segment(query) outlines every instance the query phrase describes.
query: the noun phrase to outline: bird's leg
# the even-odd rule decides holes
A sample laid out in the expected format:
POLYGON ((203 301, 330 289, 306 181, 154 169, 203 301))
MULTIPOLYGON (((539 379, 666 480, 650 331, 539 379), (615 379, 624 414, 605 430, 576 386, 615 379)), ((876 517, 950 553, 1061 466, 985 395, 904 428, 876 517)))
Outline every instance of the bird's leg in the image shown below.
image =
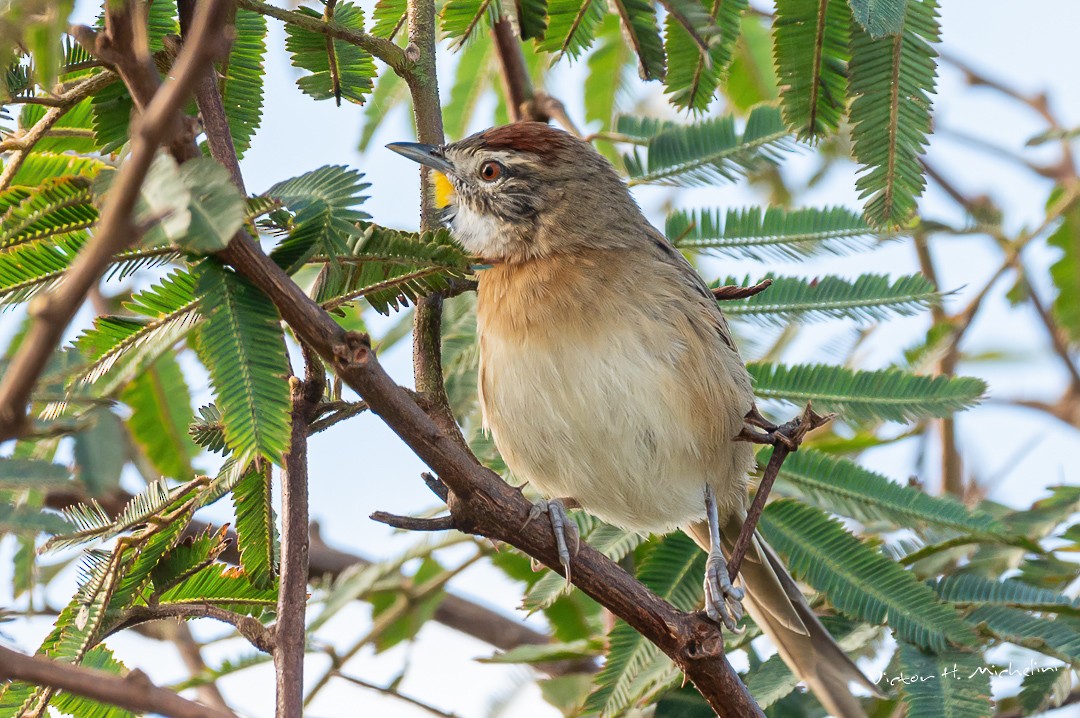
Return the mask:
MULTIPOLYGON (((569 516, 566 510, 568 506, 576 508, 579 506, 576 500, 570 498, 560 499, 540 500, 534 503, 524 526, 528 525, 532 520, 543 514, 547 514, 555 537, 560 563, 563 568, 567 586, 571 584, 571 553, 568 545, 573 542, 573 553, 576 555, 580 547, 580 534, 576 524, 569 516)), ((534 559, 533 570, 539 569, 534 559)))
POLYGON ((704 583, 705 595, 705 608, 709 617, 715 621, 720 622, 732 632, 741 632, 737 625, 743 615, 743 609, 741 604, 744 594, 742 589, 734 586, 729 575, 727 564, 721 549, 719 515, 715 494, 711 486, 706 485, 704 492, 710 539, 710 548, 707 561, 704 583))

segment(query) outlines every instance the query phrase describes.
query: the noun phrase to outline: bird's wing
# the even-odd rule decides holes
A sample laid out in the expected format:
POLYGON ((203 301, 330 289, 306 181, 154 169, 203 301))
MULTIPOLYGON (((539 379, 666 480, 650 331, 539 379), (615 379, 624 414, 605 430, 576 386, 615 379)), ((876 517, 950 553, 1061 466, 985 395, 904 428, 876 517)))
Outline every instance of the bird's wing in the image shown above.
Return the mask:
POLYGON ((742 361, 726 320, 711 290, 689 262, 663 235, 650 226, 649 231, 650 248, 655 258, 673 270, 676 281, 684 288, 696 307, 702 311, 706 320, 715 325, 716 330, 723 344, 733 353, 740 363, 742 361))

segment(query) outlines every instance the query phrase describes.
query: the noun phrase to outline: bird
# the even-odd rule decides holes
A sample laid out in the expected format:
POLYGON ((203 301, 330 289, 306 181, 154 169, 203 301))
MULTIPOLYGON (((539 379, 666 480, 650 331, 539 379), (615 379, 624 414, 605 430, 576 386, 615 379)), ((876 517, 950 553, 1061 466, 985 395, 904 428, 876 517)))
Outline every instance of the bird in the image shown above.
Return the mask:
POLYGON ((793 671, 837 718, 858 718, 866 714, 848 686, 852 681, 878 692, 822 625, 776 553, 756 533, 734 584, 729 579, 724 549, 730 551, 745 520, 749 477, 755 462, 752 446, 736 439, 748 415, 757 416, 750 377, 714 295, 684 256, 648 221, 614 167, 588 142, 542 122, 523 121, 491 128, 450 144, 391 143, 387 148, 434 170, 433 199, 440 220, 464 249, 478 258, 477 289, 478 392, 483 424, 512 474, 544 495, 528 519, 548 514, 568 578, 576 539, 566 508, 579 508, 608 523, 640 534, 663 534, 682 528, 708 553, 704 603, 708 616, 735 631, 745 607, 793 671))

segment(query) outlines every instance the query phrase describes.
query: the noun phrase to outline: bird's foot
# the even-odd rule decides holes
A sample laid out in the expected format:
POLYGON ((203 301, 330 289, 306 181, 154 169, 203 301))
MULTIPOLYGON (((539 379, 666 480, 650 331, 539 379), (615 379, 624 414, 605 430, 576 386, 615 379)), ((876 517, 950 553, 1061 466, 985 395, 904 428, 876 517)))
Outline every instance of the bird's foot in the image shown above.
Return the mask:
POLYGON ((744 597, 744 591, 732 584, 728 571, 727 563, 719 549, 713 549, 708 556, 704 583, 705 595, 705 609, 708 616, 715 621, 721 623, 735 634, 743 631, 737 626, 743 615, 743 608, 741 602, 744 597))
MULTIPOLYGON (((555 537, 559 558, 568 588, 571 580, 571 552, 569 546, 573 544, 573 553, 576 555, 580 547, 580 534, 576 524, 567 513, 566 507, 563 500, 557 499, 536 501, 533 506, 526 521, 525 525, 542 515, 547 515, 555 537)), ((533 570, 539 570, 539 564, 533 559, 533 570)))

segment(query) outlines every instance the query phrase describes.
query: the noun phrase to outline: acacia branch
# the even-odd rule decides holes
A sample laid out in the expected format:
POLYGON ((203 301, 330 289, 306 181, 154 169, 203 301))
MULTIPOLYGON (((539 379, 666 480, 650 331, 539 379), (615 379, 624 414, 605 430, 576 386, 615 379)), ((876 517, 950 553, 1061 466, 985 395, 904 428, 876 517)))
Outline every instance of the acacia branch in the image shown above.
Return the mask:
POLYGON ((110 629, 110 634, 150 621, 172 618, 186 619, 209 618, 231 625, 256 648, 270 654, 274 649, 275 642, 273 632, 253 617, 232 612, 209 603, 184 603, 180 604, 137 605, 126 609, 120 621, 110 629))
POLYGON ((288 718, 301 715, 303 706, 303 674, 306 639, 305 617, 307 600, 308 554, 308 475, 307 444, 308 426, 315 414, 315 408, 324 391, 324 373, 317 359, 305 356, 307 369, 304 382, 295 377, 289 382, 292 403, 290 445, 284 460, 284 470, 282 474, 282 524, 280 584, 275 632, 276 714, 279 718, 288 718))
POLYGON ((131 154, 120 170, 113 184, 94 237, 79 254, 58 289, 42 295, 30 304, 29 311, 35 320, 0 383, 0 441, 15 437, 26 423, 26 408, 33 386, 72 318, 115 254, 129 247, 139 237, 132 218, 138 194, 158 147, 178 134, 180 123, 179 113, 195 84, 224 47, 222 29, 231 4, 230 0, 208 0, 201 4, 192 38, 178 58, 171 78, 147 105, 133 132, 131 154))
POLYGON ((186 699, 169 690, 156 686, 140 671, 133 671, 124 678, 102 671, 59 662, 36 656, 28 656, 0 646, 0 677, 12 680, 20 680, 66 692, 126 709, 139 714, 153 713, 175 718, 235 718, 234 713, 204 706, 186 699))

